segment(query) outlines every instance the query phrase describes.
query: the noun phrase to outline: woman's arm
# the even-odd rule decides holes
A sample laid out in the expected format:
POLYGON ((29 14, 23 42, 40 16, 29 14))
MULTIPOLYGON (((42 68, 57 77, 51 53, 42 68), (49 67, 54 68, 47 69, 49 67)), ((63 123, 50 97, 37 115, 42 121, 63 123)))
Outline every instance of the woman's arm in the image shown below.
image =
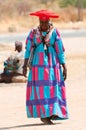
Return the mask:
POLYGON ((67 70, 65 56, 65 52, 64 54, 65 51, 61 37, 57 29, 56 31, 56 37, 55 44, 55 48, 59 61, 59 63, 61 64, 63 71, 63 75, 65 81, 67 77, 67 70))
POLYGON ((24 61, 23 70, 23 74, 26 78, 27 70, 28 62, 30 55, 33 43, 33 30, 31 30, 26 40, 26 45, 25 50, 26 48, 25 53, 24 61))

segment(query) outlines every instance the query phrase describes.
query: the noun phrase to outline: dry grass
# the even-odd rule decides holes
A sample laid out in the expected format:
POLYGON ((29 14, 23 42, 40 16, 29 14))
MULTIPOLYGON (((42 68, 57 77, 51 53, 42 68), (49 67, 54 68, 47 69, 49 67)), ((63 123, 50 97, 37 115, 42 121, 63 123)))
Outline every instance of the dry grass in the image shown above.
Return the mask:
POLYGON ((86 9, 83 9, 83 21, 79 22, 77 22, 77 9, 71 6, 70 6, 66 8, 60 9, 58 3, 54 0, 50 2, 49 0, 46 4, 41 3, 40 0, 35 1, 35 0, 30 1, 26 0, 22 1, 24 0, 18 1, 20 0, 13 0, 11 3, 11 0, 7 0, 4 2, 1 0, 0 3, 0 33, 13 32, 23 32, 28 30, 28 29, 33 27, 37 25, 38 23, 38 19, 35 17, 33 17, 29 16, 29 12, 38 10, 42 9, 46 9, 51 10, 55 12, 60 16, 59 19, 52 19, 53 23, 59 28, 64 29, 71 29, 86 28, 86 9), (10 4, 10 8, 9 6, 10 4))

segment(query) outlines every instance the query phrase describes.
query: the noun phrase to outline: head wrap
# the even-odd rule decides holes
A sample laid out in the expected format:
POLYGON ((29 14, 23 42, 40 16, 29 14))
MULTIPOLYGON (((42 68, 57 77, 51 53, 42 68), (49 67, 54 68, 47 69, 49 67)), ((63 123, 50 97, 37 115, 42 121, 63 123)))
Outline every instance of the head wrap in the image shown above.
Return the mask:
POLYGON ((22 46, 22 42, 16 41, 15 43, 15 47, 20 46, 22 46))
POLYGON ((51 18, 56 18, 60 17, 56 14, 50 11, 46 10, 42 10, 38 11, 30 13, 30 15, 37 16, 39 17, 39 20, 44 20, 45 21, 50 19, 51 18))

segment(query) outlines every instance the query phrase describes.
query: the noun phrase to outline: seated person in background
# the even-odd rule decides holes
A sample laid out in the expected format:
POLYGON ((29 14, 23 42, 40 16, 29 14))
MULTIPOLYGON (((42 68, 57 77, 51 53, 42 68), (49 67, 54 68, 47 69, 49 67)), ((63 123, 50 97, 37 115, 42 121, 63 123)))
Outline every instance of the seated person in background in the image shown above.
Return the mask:
POLYGON ((24 61, 24 51, 22 49, 23 47, 22 42, 16 41, 15 44, 15 51, 16 51, 18 52, 14 55, 12 55, 5 61, 4 62, 4 70, 2 74, 0 76, 0 82, 3 82, 8 83, 12 82, 12 78, 15 76, 22 75, 23 76, 22 72, 22 68, 24 61))

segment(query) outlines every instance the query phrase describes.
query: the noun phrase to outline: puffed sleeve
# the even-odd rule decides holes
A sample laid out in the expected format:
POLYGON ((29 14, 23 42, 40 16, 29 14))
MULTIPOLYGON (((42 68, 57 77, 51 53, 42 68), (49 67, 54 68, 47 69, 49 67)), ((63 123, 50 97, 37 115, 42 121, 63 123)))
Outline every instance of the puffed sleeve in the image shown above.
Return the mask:
POLYGON ((34 33, 33 35, 33 31, 32 29, 29 33, 29 34, 26 39, 26 43, 25 48, 26 49, 25 52, 25 59, 28 59, 30 55, 30 52, 32 48, 33 44, 33 39, 34 33))
POLYGON ((64 53, 65 51, 62 41, 60 34, 56 28, 55 30, 55 49, 59 60, 60 64, 64 64, 65 62, 65 57, 64 53))

